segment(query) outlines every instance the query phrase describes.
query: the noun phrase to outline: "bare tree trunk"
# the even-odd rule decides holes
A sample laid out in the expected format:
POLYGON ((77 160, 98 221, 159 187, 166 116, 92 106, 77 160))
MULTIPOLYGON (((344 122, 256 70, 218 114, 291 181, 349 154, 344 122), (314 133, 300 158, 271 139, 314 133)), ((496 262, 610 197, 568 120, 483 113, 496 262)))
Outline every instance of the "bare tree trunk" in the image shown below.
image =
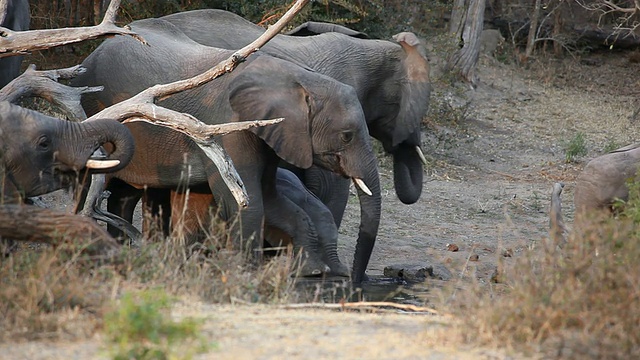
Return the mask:
POLYGON ((561 42, 557 40, 562 31, 562 27, 563 23, 562 18, 562 10, 559 6, 555 11, 554 16, 554 24, 552 36, 556 40, 553 42, 554 52, 555 56, 559 56, 563 53, 563 48, 561 42))
POLYGON ((54 246, 58 246, 70 241, 80 241, 87 245, 87 253, 94 255, 104 255, 113 254, 119 250, 120 246, 103 228, 90 218, 55 210, 26 205, 1 205, 0 210, 0 237, 20 241, 27 241, 47 243, 54 246))
POLYGON ((525 50, 525 60, 531 57, 534 47, 536 38, 537 30, 539 19, 540 14, 541 0, 536 0, 534 7, 528 34, 527 44, 525 50))
POLYGON ((462 31, 462 26, 465 14, 465 0, 454 0, 454 1, 450 23, 449 33, 454 34, 458 34, 462 31))
POLYGON ((448 62, 446 69, 451 72, 456 72, 465 81, 475 85, 477 81, 475 71, 478 59, 480 46, 480 36, 483 28, 485 0, 469 0, 465 7, 461 31, 455 33, 456 37, 459 37, 462 47, 452 55, 448 62))

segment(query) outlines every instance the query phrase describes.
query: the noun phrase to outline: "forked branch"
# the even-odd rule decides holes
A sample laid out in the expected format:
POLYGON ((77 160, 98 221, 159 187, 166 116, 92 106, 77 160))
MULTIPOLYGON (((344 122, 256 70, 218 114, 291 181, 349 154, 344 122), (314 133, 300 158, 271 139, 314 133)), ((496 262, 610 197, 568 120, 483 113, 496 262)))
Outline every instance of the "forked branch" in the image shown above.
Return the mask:
POLYGON ((116 14, 120 4, 120 0, 112 0, 106 12, 103 20, 99 25, 87 27, 83 27, 21 31, 14 31, 0 26, 0 57, 11 56, 21 54, 25 54, 30 51, 47 49, 53 47, 74 43, 106 36, 121 35, 126 35, 131 36, 145 44, 144 40, 129 29, 116 26, 115 23, 116 14))

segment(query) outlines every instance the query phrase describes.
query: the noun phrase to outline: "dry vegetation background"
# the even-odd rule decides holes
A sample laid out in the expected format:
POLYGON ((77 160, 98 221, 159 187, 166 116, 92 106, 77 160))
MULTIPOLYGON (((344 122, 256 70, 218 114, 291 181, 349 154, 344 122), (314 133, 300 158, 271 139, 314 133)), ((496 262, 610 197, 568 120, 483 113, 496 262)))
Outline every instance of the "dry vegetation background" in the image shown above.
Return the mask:
MULTIPOLYGON (((215 234, 197 248, 186 248, 179 236, 164 240, 151 233, 141 248, 132 249, 115 262, 106 264, 82 254, 79 245, 59 249, 27 247, 0 262, 0 358, 164 358, 277 358, 524 358, 627 359, 640 357, 640 246, 636 225, 640 219, 638 190, 617 220, 585 232, 584 238, 572 238, 561 250, 547 238, 547 212, 550 189, 555 181, 565 182, 565 220, 571 224, 573 186, 576 175, 589 159, 637 140, 638 57, 635 50, 583 43, 573 30, 575 24, 560 23, 565 32, 553 32, 558 18, 575 20, 585 26, 597 26, 598 16, 575 6, 574 1, 548 1, 540 37, 554 37, 554 41, 539 42, 533 57, 521 57, 526 35, 526 20, 533 4, 517 1, 487 1, 486 25, 500 28, 507 39, 492 55, 480 55, 477 89, 458 82, 441 70, 453 48, 445 32, 451 1, 344 1, 314 2, 298 20, 337 21, 385 40, 398 31, 411 30, 428 40, 434 85, 429 116, 424 121, 424 147, 430 159, 422 200, 411 207, 399 204, 392 191, 383 200, 383 222, 369 272, 378 276, 389 262, 419 262, 425 259, 446 266, 454 276, 448 281, 432 279, 403 289, 422 289, 418 304, 433 308, 439 313, 399 314, 390 308, 348 311, 286 309, 289 303, 345 301, 355 291, 340 282, 326 287, 298 286, 292 277, 295 259, 280 256, 260 267, 252 266, 243 253, 215 250, 220 239, 215 234), (446 251, 449 243, 458 244, 460 252, 446 251), (475 253, 481 261, 468 261, 475 253)), ((191 1, 125 1, 123 21, 201 7, 227 8, 257 22, 268 21, 284 11, 288 1, 191 1)), ((85 25, 100 19, 101 0, 75 1, 32 1, 33 28, 85 25)), ((31 55, 27 60, 47 69, 79 63, 97 43, 90 42, 31 55)), ((351 200, 339 242, 341 259, 350 262, 357 223, 357 204, 351 200)), ((380 154, 382 187, 392 189, 390 160, 380 154)), ((618 18, 608 14, 602 26, 614 25, 618 18)))

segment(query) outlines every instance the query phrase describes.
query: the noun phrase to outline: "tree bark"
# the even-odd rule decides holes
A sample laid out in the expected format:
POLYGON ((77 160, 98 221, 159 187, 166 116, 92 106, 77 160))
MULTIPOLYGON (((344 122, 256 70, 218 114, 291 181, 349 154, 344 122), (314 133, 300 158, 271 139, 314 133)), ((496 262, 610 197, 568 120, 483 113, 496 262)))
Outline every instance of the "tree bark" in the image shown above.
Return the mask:
POLYGON ((475 85, 477 82, 475 71, 478 59, 480 47, 480 37, 483 27, 485 0, 469 0, 465 7, 461 30, 455 34, 460 41, 462 47, 452 55, 447 64, 446 69, 451 72, 456 73, 465 81, 475 85))
POLYGON ((530 24, 526 47, 525 50, 525 56, 524 60, 530 58, 533 53, 536 37, 539 19, 540 14, 541 0, 536 0, 535 2, 530 24))
POLYGON ((70 242, 79 241, 87 246, 86 250, 88 254, 106 256, 115 254, 120 249, 120 245, 99 225, 93 219, 61 211, 20 204, 14 205, 0 205, 0 238, 21 241, 39 242, 57 246, 70 242))

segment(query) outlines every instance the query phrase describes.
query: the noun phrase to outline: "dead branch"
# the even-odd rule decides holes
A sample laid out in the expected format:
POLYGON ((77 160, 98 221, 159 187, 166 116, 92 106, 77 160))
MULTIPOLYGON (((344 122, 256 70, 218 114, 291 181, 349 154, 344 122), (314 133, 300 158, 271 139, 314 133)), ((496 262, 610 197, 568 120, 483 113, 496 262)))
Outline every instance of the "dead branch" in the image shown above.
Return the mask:
POLYGON ((71 241, 81 240, 86 246, 87 253, 91 255, 107 255, 114 254, 119 250, 120 246, 103 228, 90 218, 67 213, 63 211, 27 205, 6 204, 0 206, 0 237, 13 240, 46 243, 57 247, 71 241))
POLYGON ((327 309, 337 309, 341 310, 356 309, 368 309, 391 308, 407 311, 415 312, 428 313, 439 315, 441 314, 435 309, 408 304, 401 304, 389 302, 346 302, 344 303, 304 303, 283 305, 282 307, 286 309, 316 308, 327 309))
POLYGON ((31 64, 27 70, 0 90, 0 101, 5 101, 16 103, 20 98, 28 96, 34 96, 42 98, 61 109, 70 120, 79 121, 86 119, 86 115, 82 107, 80 102, 82 94, 92 92, 101 91, 104 87, 72 87, 61 84, 56 80, 61 79, 71 79, 87 70, 80 65, 68 68, 42 71, 37 71, 35 65, 31 64))
POLYGON ((106 12, 103 20, 99 25, 87 27, 33 30, 23 31, 14 31, 0 26, 0 57, 10 56, 28 53, 30 51, 47 49, 53 47, 74 43, 106 36, 123 35, 131 36, 141 42, 147 44, 144 40, 129 29, 119 27, 115 25, 115 18, 120 4, 120 0, 112 0, 106 12))
MULTIPOLYGON (((200 130, 204 128, 208 131, 204 136, 210 139, 202 143, 202 136, 192 131, 190 127, 183 124, 194 123, 195 117, 157 106, 154 101, 164 99, 174 94, 203 85, 233 70, 250 55, 256 51, 281 31, 288 22, 307 4, 309 0, 297 0, 281 18, 258 38, 248 45, 234 53, 228 58, 207 71, 191 78, 167 84, 153 86, 124 101, 109 107, 87 119, 86 121, 101 118, 110 118, 124 121, 133 116, 138 117, 137 121, 148 121, 154 123, 160 113, 161 120, 160 125, 166 125, 166 122, 181 122, 180 131, 190 136, 214 163, 219 170, 225 183, 240 206, 245 207, 248 203, 248 196, 240 178, 233 167, 231 160, 219 145, 215 144, 211 139, 215 135, 246 128, 245 126, 260 126, 265 123, 234 124, 236 130, 226 130, 228 125, 219 125, 215 127, 208 127, 211 125, 196 125, 200 130)), ((94 202, 96 199, 87 199, 94 202)))

